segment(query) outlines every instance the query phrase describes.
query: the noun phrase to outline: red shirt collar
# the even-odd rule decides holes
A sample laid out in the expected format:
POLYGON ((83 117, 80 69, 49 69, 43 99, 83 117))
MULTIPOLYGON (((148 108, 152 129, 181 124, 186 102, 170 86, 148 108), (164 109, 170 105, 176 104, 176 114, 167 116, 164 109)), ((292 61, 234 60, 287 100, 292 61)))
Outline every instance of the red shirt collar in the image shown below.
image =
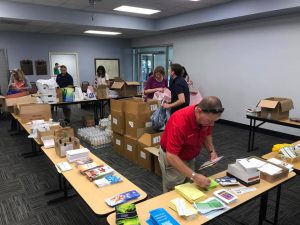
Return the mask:
POLYGON ((187 113, 187 117, 186 118, 188 121, 190 125, 193 130, 197 130, 201 128, 201 125, 198 124, 196 120, 195 111, 195 107, 198 105, 191 105, 193 106, 189 106, 187 113))

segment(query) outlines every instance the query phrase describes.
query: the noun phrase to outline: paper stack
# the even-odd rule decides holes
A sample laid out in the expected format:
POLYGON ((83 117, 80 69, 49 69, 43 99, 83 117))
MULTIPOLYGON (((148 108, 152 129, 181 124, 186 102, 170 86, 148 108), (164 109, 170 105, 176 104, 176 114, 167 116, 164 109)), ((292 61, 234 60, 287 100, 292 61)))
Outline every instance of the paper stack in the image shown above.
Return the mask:
POLYGON ((206 214, 212 211, 221 210, 225 208, 225 205, 221 201, 214 197, 211 197, 204 201, 200 202, 194 203, 194 207, 196 208, 198 212, 202 214, 206 214))
POLYGON ((191 204, 187 203, 183 198, 176 198, 170 201, 168 206, 173 210, 177 212, 179 216, 183 217, 184 218, 189 221, 194 219, 195 218, 197 214, 197 210, 194 209, 191 204))
POLYGON ((175 191, 191 203, 203 200, 205 197, 206 199, 206 195, 197 188, 196 184, 188 183, 184 183, 186 184, 183 184, 175 186, 175 191))
POLYGON ((88 155, 90 151, 88 149, 84 148, 80 149, 71 150, 67 151, 67 157, 68 161, 72 163, 73 162, 77 160, 83 159, 88 157, 88 155))

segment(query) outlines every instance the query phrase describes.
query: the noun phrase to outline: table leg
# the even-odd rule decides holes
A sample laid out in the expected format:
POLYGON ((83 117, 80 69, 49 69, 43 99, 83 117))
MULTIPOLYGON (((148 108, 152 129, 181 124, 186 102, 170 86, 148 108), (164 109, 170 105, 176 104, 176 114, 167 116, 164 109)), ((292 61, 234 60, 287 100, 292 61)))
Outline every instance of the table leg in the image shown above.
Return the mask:
POLYGON ((254 142, 255 138, 256 126, 256 121, 254 118, 252 129, 253 129, 252 132, 251 147, 251 151, 255 150, 254 149, 254 142))
POLYGON ((259 219, 259 223, 257 224, 262 225, 264 220, 265 220, 267 212, 267 208, 268 196, 268 192, 267 192, 263 194, 262 195, 260 200, 260 204, 259 219))
POLYGON ((98 101, 101 101, 99 100, 93 102, 94 108, 94 115, 95 125, 99 124, 99 120, 98 109, 98 101))
POLYGON ((77 194, 69 195, 68 194, 68 190, 67 183, 66 179, 62 176, 63 182, 63 190, 62 190, 64 193, 65 194, 61 197, 54 199, 51 200, 47 202, 48 205, 64 201, 74 197, 78 195, 77 194))
POLYGON ((281 190, 281 186, 280 184, 277 188, 276 204, 275 210, 274 221, 274 225, 277 225, 278 223, 279 208, 280 204, 281 190))
POLYGON ((250 121, 249 130, 248 145, 248 152, 250 152, 251 148, 252 133, 252 124, 253 120, 251 117, 250 121))
POLYGON ((22 153, 21 155, 25 158, 29 158, 42 155, 43 153, 43 152, 38 150, 37 147, 37 145, 35 141, 33 140, 35 139, 30 139, 31 141, 31 145, 32 151, 30 152, 22 153))
POLYGON ((61 173, 58 173, 58 181, 59 185, 58 189, 46 192, 45 195, 47 195, 45 196, 50 195, 61 192, 63 191, 62 184, 62 177, 61 173))

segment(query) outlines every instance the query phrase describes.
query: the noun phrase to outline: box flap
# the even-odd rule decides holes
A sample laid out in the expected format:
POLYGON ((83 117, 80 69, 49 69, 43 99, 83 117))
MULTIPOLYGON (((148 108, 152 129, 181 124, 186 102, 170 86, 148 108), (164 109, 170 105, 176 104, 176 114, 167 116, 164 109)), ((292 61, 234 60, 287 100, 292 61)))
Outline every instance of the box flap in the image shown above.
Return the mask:
POLYGON ((263 108, 268 108, 275 109, 278 103, 280 102, 276 101, 270 100, 263 99, 265 100, 261 100, 258 105, 259 106, 263 108))
POLYGON ((285 99, 280 101, 281 111, 284 112, 288 111, 294 108, 293 103, 291 99, 285 99))
POLYGON ((111 89, 120 89, 124 86, 125 82, 114 82, 112 86, 111 85, 111 89))
POLYGON ((126 85, 131 86, 139 86, 140 84, 140 83, 135 81, 129 82, 131 81, 125 81, 126 85))

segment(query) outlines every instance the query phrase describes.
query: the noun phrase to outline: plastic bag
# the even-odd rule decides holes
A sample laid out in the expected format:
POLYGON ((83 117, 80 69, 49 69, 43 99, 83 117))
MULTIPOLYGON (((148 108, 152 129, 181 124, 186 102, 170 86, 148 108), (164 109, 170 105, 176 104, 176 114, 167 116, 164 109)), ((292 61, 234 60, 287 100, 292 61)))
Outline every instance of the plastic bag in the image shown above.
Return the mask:
POLYGON ((151 119, 152 125, 154 129, 159 131, 164 129, 166 123, 168 118, 167 114, 167 110, 161 106, 152 114, 151 119))
POLYGON ((164 92, 160 92, 158 91, 154 93, 153 99, 160 101, 163 101, 169 103, 167 102, 171 102, 171 92, 168 88, 164 88, 164 92))

